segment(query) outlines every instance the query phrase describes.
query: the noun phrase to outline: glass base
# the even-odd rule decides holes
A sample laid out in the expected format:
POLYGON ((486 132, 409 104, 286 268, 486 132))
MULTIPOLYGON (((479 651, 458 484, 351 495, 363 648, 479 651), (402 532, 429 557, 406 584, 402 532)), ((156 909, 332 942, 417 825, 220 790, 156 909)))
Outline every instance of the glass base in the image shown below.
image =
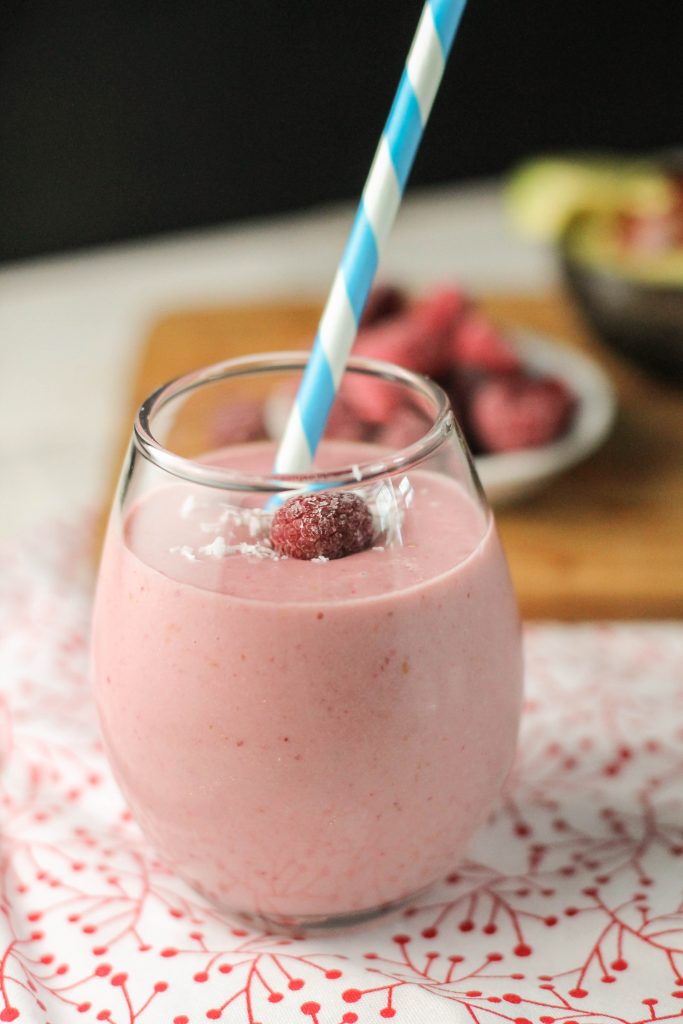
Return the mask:
MULTIPOLYGON (((250 927, 261 927, 269 931, 290 934, 333 932, 354 930, 371 921, 399 912, 430 887, 425 887, 419 891, 393 901, 365 909, 344 913, 304 915, 293 915, 260 913, 239 911, 214 900, 210 900, 219 912, 230 918, 250 927)), ((206 898, 206 893, 201 894, 206 898)))

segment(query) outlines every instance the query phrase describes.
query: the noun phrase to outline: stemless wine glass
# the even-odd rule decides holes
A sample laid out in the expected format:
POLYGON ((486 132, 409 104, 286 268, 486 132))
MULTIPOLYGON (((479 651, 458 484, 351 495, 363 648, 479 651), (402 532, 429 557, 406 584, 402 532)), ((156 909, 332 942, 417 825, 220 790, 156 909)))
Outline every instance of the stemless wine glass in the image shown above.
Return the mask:
MULTIPOLYGON (((289 477, 271 473, 277 442, 307 356, 289 352, 234 360, 183 377, 156 391, 139 410, 108 530, 99 577, 93 628, 94 687, 104 741, 117 779, 144 833, 181 877, 226 911, 292 926, 354 923, 401 904, 451 869, 498 794, 513 758, 519 717, 522 677, 518 612, 493 520, 444 391, 426 379, 389 364, 352 358, 315 472, 289 477), (286 521, 292 495, 328 497, 350 491, 373 526, 355 553, 317 551, 316 538, 340 525, 311 517, 289 523, 315 546, 308 560, 281 553, 270 537, 273 517, 286 521)), ((329 510, 344 502, 313 501, 329 510)))

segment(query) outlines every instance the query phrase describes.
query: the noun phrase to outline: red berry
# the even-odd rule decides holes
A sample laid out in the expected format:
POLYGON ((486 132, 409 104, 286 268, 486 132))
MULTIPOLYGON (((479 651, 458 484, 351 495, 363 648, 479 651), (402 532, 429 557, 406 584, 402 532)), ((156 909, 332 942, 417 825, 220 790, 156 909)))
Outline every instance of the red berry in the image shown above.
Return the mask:
POLYGON ((396 363, 414 371, 435 375, 447 368, 450 362, 448 343, 456 321, 463 309, 464 299, 456 289, 444 288, 434 292, 402 315, 387 321, 378 326, 361 331, 353 349, 357 354, 396 363))
POLYGON ((480 312, 471 309, 457 322, 451 341, 451 354, 453 360, 458 366, 469 369, 505 373, 521 371, 521 361, 503 333, 496 327, 480 312))
MULTIPOLYGON (((398 388, 374 377, 358 375, 353 377, 352 386, 345 391, 345 399, 354 420, 364 423, 364 433, 371 436, 373 427, 389 422, 401 405, 401 398, 398 388)), ((390 361, 404 366, 408 365, 408 360, 394 353, 390 361)), ((337 429, 335 436, 340 436, 337 429)), ((389 330, 394 331, 390 325, 389 330)))
POLYGON ((375 440, 376 443, 391 449, 400 449, 411 445, 420 440, 422 436, 426 433, 429 426, 424 417, 417 412, 409 405, 404 405, 398 409, 385 425, 381 429, 375 440))
POLYGON ((368 430, 364 422, 358 418, 352 407, 344 397, 344 393, 338 394, 331 409, 325 429, 325 437, 351 441, 367 439, 368 430))
POLYGON ((359 552, 370 546, 373 538, 372 516, 366 503, 359 495, 349 492, 326 492, 301 495, 287 500, 275 514, 271 527, 271 541, 274 549, 278 554, 299 559, 308 560, 319 557, 335 559, 359 552))
MULTIPOLYGON (((440 289, 403 314, 361 331, 354 347, 355 354, 391 362, 415 372, 438 377, 449 371, 451 360, 449 341, 455 323, 463 308, 464 300, 461 294, 453 289, 440 289)), ((382 424, 387 422, 401 401, 399 390, 375 378, 359 376, 353 379, 353 384, 345 393, 345 398, 360 418, 371 424, 382 424)))
POLYGON ((403 311, 406 302, 404 293, 395 285, 387 284, 377 284, 372 289, 368 297, 360 324, 360 328, 366 328, 403 311))
POLYGON ((463 315, 467 305, 467 300, 464 294, 456 288, 451 286, 444 286, 433 291, 424 299, 415 306, 414 311, 416 322, 420 324, 426 335, 440 342, 440 356, 439 363, 447 365, 450 361, 450 354, 447 343, 452 335, 454 325, 463 315))
POLYGON ((517 375, 497 377, 481 383, 471 402, 470 419, 472 428, 483 449, 490 452, 502 452, 542 446, 556 439, 567 429, 575 404, 575 398, 561 381, 550 377, 534 379, 517 375))
POLYGON ((216 414, 212 423, 212 440, 215 447, 262 439, 265 435, 265 430, 263 418, 263 403, 256 401, 237 401, 220 408, 216 414))

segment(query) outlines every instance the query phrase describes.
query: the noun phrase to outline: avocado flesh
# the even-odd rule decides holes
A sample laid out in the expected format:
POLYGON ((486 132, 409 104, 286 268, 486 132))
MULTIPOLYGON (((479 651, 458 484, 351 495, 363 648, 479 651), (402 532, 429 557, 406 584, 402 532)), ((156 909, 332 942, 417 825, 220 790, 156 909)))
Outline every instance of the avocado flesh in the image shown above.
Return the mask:
POLYGON ((558 240, 578 213, 591 212, 609 214, 625 211, 642 216, 654 216, 664 213, 670 208, 673 188, 670 177, 648 161, 642 160, 544 158, 527 162, 514 171, 505 187, 504 200, 510 220, 520 233, 528 237, 544 241, 558 240))
POLYGON ((624 246, 617 233, 614 218, 610 216, 591 215, 580 218, 568 231, 565 240, 565 253, 572 260, 584 266, 613 273, 630 280, 665 287, 683 287, 683 247, 677 247, 654 253, 624 246))

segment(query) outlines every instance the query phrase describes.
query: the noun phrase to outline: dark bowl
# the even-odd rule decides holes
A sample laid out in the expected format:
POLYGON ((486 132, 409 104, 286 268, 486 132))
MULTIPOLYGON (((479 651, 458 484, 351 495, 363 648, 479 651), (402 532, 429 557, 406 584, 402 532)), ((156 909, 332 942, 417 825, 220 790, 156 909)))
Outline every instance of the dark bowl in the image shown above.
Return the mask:
POLYGON ((683 286, 653 284, 628 278, 614 271, 580 262, 570 254, 566 237, 560 247, 560 261, 566 288, 589 329, 609 346, 658 377, 683 384, 683 286))

